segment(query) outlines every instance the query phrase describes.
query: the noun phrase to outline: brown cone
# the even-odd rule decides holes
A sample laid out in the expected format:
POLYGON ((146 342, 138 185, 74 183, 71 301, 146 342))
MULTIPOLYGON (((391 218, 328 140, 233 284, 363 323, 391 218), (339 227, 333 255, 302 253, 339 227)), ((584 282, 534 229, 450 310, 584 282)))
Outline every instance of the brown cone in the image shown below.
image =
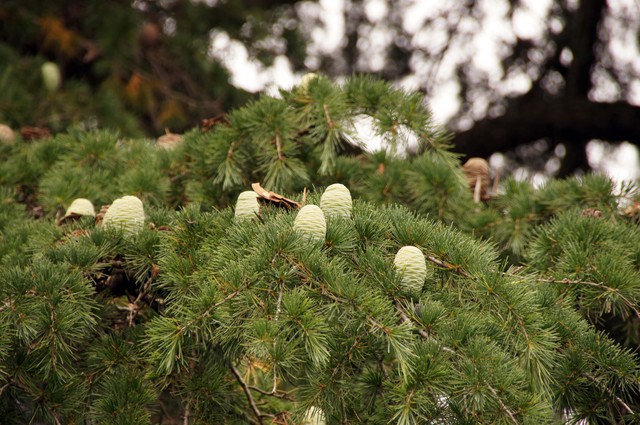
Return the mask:
POLYGON ((490 168, 488 162, 484 159, 475 157, 470 159, 463 165, 463 169, 467 177, 468 183, 473 194, 475 192, 477 183, 479 177, 480 183, 480 199, 488 199, 488 192, 490 184, 490 168))

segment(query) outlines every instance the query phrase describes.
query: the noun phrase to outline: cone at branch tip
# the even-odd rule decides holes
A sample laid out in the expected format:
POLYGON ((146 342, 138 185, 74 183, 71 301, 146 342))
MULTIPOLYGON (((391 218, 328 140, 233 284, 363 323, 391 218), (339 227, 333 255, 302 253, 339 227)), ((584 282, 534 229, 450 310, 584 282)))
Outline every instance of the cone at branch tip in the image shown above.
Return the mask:
POLYGON ((421 291, 426 275, 426 262, 423 254, 421 250, 414 246, 403 246, 397 253, 394 259, 394 264, 397 270, 401 275, 401 283, 404 289, 410 293, 416 293, 421 291))
POLYGON ((298 232, 308 237, 309 239, 317 241, 324 241, 326 238, 326 220, 323 211, 316 205, 306 205, 300 209, 295 219, 293 227, 298 232))
POLYGON ((244 191, 238 196, 235 208, 235 217, 236 221, 240 221, 249 220, 255 217, 259 213, 260 207, 257 199, 259 195, 253 191, 244 191))
POLYGON ((328 186, 321 197, 320 207, 327 216, 335 216, 348 217, 351 215, 352 205, 352 201, 351 194, 348 188, 341 184, 338 183, 328 186))
POLYGON ((95 217, 95 210, 94 206, 90 200, 83 198, 74 199, 67 209, 66 214, 65 212, 65 217, 69 216, 73 214, 84 216, 90 216, 95 217))
POLYGON ((126 234, 130 236, 138 233, 143 229, 145 219, 144 208, 141 200, 135 196, 125 196, 115 200, 110 206, 103 217, 102 226, 120 229, 126 234))
POLYGON ((49 92, 53 92, 57 91, 61 84, 61 75, 60 70, 57 64, 53 62, 45 62, 41 67, 41 72, 44 84, 46 88, 49 92))

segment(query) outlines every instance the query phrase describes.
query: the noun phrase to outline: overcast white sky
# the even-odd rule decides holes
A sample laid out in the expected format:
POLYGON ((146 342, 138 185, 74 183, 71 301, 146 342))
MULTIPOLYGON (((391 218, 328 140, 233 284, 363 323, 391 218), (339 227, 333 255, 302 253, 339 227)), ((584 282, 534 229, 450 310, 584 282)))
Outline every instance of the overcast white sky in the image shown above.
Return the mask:
MULTIPOLYGON (((480 28, 475 21, 458 21, 459 28, 466 26, 477 34, 470 49, 452 44, 435 71, 426 63, 414 62, 414 74, 398 83, 408 90, 419 89, 421 82, 430 81, 428 100, 436 121, 444 124, 454 115, 460 106, 457 94, 459 89, 452 75, 457 63, 465 59, 462 52, 470 52, 473 63, 502 95, 523 93, 529 89, 532 80, 523 72, 504 76, 500 67, 501 47, 515 38, 514 31, 522 38, 535 40, 539 38, 552 0, 524 0, 524 6, 515 13, 512 21, 506 19, 507 5, 505 1, 489 0, 478 0, 486 16, 486 20, 480 28)), ((275 94, 278 88, 289 88, 298 83, 303 74, 294 74, 286 56, 277 56, 272 66, 267 68, 250 57, 244 45, 222 32, 213 32, 211 36, 211 54, 225 63, 232 75, 232 84, 248 91, 275 94)), ((639 18, 634 25, 618 24, 630 16, 640 16, 640 0, 608 0, 614 22, 607 26, 612 29, 608 47, 619 67, 640 71, 640 57, 638 45, 639 18)), ((317 62, 316 54, 334 51, 342 42, 345 28, 343 0, 321 0, 304 4, 302 12, 323 23, 313 29, 307 64, 312 70, 317 62)), ((437 0, 396 0, 395 4, 406 6, 409 11, 403 18, 403 27, 413 35, 412 45, 436 54, 447 41, 445 24, 424 26, 425 19, 443 14, 443 10, 455 10, 450 3, 437 0)), ((623 144, 611 153, 602 142, 589 143, 588 152, 590 163, 617 179, 637 179, 640 175, 637 148, 630 144, 623 144)), ((385 29, 384 21, 389 12, 386 0, 366 0, 365 12, 373 27, 363 42, 367 43, 368 65, 371 69, 381 68, 384 62, 383 48, 389 41, 390 34, 385 29)), ((615 89, 605 77, 597 76, 592 97, 596 100, 609 101, 615 89)), ((488 101, 479 97, 472 106, 471 115, 481 117, 486 114, 488 101)), ((627 99, 640 105, 640 81, 633 81, 627 99)), ((359 125, 362 140, 373 140, 372 147, 381 145, 366 125, 359 125)), ((494 158, 493 164, 500 164, 499 158, 494 158)), ((568 51, 566 61, 571 59, 568 51)))

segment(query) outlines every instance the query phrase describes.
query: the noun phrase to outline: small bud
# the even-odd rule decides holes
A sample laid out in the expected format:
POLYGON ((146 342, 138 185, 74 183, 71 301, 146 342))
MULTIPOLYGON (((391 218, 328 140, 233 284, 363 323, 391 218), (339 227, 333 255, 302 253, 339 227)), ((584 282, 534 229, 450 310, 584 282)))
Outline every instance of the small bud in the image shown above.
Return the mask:
POLYGON ((95 210, 93 205, 91 201, 87 199, 83 198, 76 198, 69 206, 65 214, 65 217, 69 216, 73 214, 81 216, 90 216, 95 217, 95 210))
POLYGON ((320 241, 324 241, 326 237, 326 220, 323 212, 317 205, 306 205, 300 209, 295 219, 293 227, 296 231, 305 235, 311 239, 320 241))
POLYGON ((253 191, 243 191, 238 197, 235 209, 235 217, 236 221, 240 221, 249 220, 255 217, 258 212, 260 208, 259 204, 257 200, 258 194, 253 191))
POLYGON ((398 272, 402 275, 401 282, 405 290, 411 293, 415 292, 419 292, 422 288, 426 275, 426 264, 424 256, 421 250, 414 246, 403 246, 397 253, 394 260, 394 264, 398 272))
POLYGON ((321 408, 315 406, 311 406, 306 412, 303 420, 301 425, 326 425, 326 418, 324 412, 321 408))
POLYGON ((43 81, 45 86, 49 92, 54 92, 60 87, 61 81, 61 76, 60 71, 58 65, 52 62, 46 62, 41 66, 41 70, 43 81))
POLYGON ((309 83, 313 80, 319 78, 318 74, 314 73, 307 73, 302 77, 300 82, 299 84, 299 88, 302 93, 306 94, 308 93, 308 89, 309 83))
POLYGON ((134 235, 138 233, 143 229, 145 218, 143 205, 141 200, 134 196, 125 196, 115 200, 108 209, 104 215, 102 222, 102 226, 122 229, 126 235, 134 235))
POLYGON ((15 134, 12 128, 4 124, 0 124, 0 143, 2 142, 10 144, 15 142, 15 134))
POLYGON ((340 183, 328 186, 321 197, 320 206, 323 212, 328 216, 334 216, 349 217, 352 209, 352 198, 349 189, 340 183))

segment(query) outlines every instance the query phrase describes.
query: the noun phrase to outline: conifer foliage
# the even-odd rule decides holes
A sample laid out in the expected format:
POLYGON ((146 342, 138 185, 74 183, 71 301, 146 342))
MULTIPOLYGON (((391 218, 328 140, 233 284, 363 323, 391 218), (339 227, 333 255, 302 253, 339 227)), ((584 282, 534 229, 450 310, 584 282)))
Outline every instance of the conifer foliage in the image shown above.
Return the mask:
POLYGON ((476 199, 458 158, 447 150, 446 138, 432 122, 421 95, 401 92, 378 80, 355 77, 338 86, 318 75, 276 98, 265 96, 236 111, 209 130, 193 130, 171 151, 149 140, 127 140, 112 132, 71 130, 46 140, 0 143, 0 406, 4 423, 87 423, 98 424, 193 423, 316 424, 329 423, 467 424, 572 423, 633 423, 640 420, 638 347, 640 238, 634 185, 617 189, 603 176, 551 182, 539 190, 525 182, 505 181, 497 194, 483 190, 482 201, 476 199), (356 127, 366 120, 385 141, 386 150, 366 154, 352 147, 357 141, 356 127), (65 210, 79 197, 96 205, 86 214, 65 210), (406 157, 401 153, 408 142, 420 144, 420 156, 406 157), (268 190, 250 193, 252 181, 268 190))

